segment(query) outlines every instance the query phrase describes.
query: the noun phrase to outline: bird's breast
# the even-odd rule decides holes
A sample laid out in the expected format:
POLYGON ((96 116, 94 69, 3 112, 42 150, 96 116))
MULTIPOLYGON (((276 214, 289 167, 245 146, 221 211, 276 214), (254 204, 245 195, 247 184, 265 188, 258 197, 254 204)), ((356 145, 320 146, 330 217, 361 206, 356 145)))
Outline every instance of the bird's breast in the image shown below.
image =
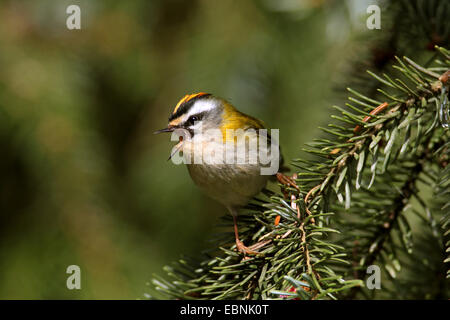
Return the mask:
POLYGON ((266 185, 269 175, 263 175, 261 169, 263 166, 259 161, 259 150, 258 137, 254 134, 248 134, 244 140, 244 145, 240 146, 233 140, 212 139, 205 136, 195 138, 189 141, 184 141, 183 146, 183 155, 191 177, 194 181, 206 194, 228 207, 233 207, 244 206, 253 197, 260 192, 262 188, 266 185))
POLYGON ((266 184, 269 176, 260 175, 260 167, 257 165, 239 165, 221 164, 217 165, 199 164, 188 164, 187 167, 190 175, 194 182, 208 195, 212 198, 218 201, 227 207, 237 207, 246 205, 250 199, 259 193, 266 184))

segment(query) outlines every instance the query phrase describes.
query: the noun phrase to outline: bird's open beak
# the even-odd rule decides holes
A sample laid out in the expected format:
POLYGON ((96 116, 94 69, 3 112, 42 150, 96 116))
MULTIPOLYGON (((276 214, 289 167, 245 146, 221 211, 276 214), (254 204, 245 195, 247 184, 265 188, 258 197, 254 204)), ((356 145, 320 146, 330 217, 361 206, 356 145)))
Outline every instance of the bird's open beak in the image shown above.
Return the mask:
POLYGON ((178 127, 172 126, 168 126, 167 128, 161 129, 154 132, 154 134, 156 134, 168 132, 172 132, 178 127))
MULTIPOLYGON (((161 129, 154 132, 154 134, 156 134, 168 132, 172 132, 176 130, 177 129, 181 129, 181 127, 176 125, 169 125, 167 128, 161 129)), ((179 142, 178 144, 174 146, 173 150, 168 159, 169 160, 178 152, 183 145, 183 136, 180 136, 179 138, 179 142)))

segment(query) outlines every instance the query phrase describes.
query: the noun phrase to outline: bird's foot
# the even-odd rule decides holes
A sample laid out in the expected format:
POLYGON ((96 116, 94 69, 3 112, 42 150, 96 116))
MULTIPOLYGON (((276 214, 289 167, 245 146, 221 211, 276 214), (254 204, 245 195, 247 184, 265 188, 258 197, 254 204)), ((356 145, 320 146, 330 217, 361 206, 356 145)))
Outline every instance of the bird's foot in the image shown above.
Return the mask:
MULTIPOLYGON (((249 247, 248 248, 252 250, 257 250, 258 250, 271 242, 272 240, 269 239, 269 240, 260 241, 255 244, 254 244, 249 247)), ((259 251, 255 251, 257 252, 259 251)))
POLYGON ((294 179, 282 173, 278 172, 276 175, 277 180, 282 184, 288 186, 292 187, 300 191, 300 190, 296 183, 294 179))
POLYGON ((245 255, 255 255, 259 253, 258 251, 255 251, 250 248, 245 246, 242 241, 241 241, 238 239, 236 239, 236 246, 237 250, 245 255))

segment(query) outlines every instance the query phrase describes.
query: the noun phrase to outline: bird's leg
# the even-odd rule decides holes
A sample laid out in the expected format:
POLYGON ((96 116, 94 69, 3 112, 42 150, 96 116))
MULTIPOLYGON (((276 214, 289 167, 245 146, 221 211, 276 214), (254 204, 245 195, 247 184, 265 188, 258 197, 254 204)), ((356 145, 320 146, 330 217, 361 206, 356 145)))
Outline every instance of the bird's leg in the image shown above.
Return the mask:
POLYGON ((294 179, 282 173, 278 172, 276 175, 277 180, 282 184, 285 185, 290 186, 300 191, 300 190, 296 183, 294 179))
POLYGON ((236 245, 238 251, 245 254, 254 255, 259 253, 256 251, 254 251, 244 245, 242 241, 240 241, 238 232, 237 219, 235 215, 231 215, 233 216, 234 225, 234 229, 236 245))

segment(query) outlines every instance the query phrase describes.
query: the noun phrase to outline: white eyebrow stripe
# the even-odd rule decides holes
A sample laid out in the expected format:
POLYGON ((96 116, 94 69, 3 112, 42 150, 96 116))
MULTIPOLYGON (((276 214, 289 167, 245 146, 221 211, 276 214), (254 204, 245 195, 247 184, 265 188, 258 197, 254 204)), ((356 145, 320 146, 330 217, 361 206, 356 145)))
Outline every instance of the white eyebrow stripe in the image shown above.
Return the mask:
POLYGON ((198 114, 204 112, 209 111, 215 108, 216 106, 215 102, 212 100, 201 100, 194 103, 194 104, 189 110, 187 114, 188 117, 192 115, 198 114))

